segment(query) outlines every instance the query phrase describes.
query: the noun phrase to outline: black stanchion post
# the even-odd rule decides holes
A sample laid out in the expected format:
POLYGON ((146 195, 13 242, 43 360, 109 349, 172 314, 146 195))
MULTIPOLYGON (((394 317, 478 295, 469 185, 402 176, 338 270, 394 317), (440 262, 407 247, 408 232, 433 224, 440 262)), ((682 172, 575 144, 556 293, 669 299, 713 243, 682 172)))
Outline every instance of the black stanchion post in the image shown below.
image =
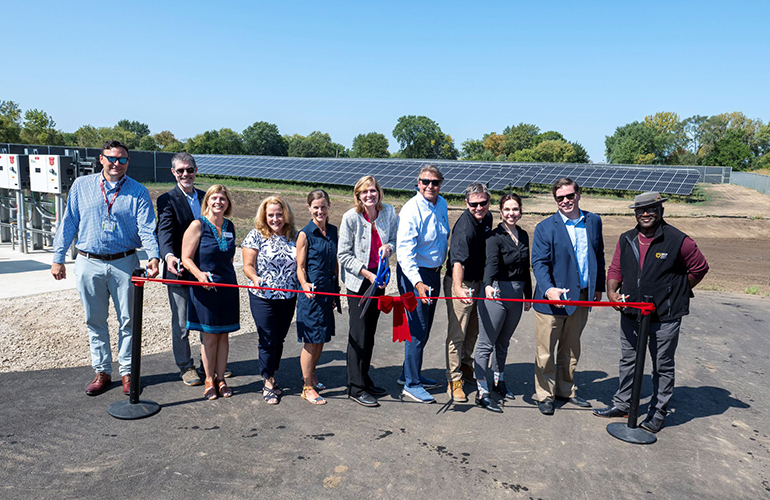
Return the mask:
MULTIPOLYGON (((141 377, 141 347, 143 304, 143 283, 132 283, 134 301, 132 315, 132 350, 130 392, 129 399, 112 403, 107 412, 115 418, 124 419, 138 419, 148 417, 160 412, 160 405, 152 400, 139 400, 141 377)), ((131 276, 144 276, 145 269, 136 269, 131 276)))
MULTIPOLYGON (((635 444, 653 444, 657 439, 655 435, 637 426, 638 414, 647 348, 651 315, 643 312, 640 317, 632 391, 629 413, 627 424, 617 423, 608 424, 607 429, 609 434, 623 441, 635 444)), ((647 303, 652 303, 652 296, 645 295, 642 300, 647 303)))

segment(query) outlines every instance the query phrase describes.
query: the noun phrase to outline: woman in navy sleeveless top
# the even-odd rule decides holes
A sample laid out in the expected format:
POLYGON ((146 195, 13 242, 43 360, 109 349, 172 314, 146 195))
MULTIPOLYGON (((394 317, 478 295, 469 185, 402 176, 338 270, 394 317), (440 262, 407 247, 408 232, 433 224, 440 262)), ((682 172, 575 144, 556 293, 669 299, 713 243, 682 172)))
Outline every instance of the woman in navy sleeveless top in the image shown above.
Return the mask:
MULTIPOLYGON (((232 208, 230 194, 223 185, 212 185, 202 200, 202 217, 191 223, 183 237, 182 264, 200 282, 206 282, 238 284, 232 262, 235 250, 235 227, 225 216, 230 214, 232 208)), ((228 333, 240 329, 239 294, 237 288, 191 286, 188 307, 187 329, 201 331, 201 357, 206 377, 203 397, 216 400, 217 392, 223 397, 231 396, 232 392, 222 377, 225 373, 229 347, 228 333)))
MULTIPOLYGON (((339 290, 337 279, 337 250, 338 236, 337 227, 328 223, 328 215, 330 203, 329 196, 323 189, 313 190, 308 196, 307 201, 312 220, 299 232, 297 243, 297 275, 302 289, 306 291, 335 292, 339 290)), ((335 332, 335 325, 333 313, 338 298, 330 296, 310 294, 299 294, 297 305, 297 317, 296 322, 298 341, 304 343, 300 358, 303 377, 303 386, 302 397, 313 404, 325 404, 325 400, 316 392, 325 387, 319 382, 314 371, 323 348, 323 344, 330 341, 335 332)))

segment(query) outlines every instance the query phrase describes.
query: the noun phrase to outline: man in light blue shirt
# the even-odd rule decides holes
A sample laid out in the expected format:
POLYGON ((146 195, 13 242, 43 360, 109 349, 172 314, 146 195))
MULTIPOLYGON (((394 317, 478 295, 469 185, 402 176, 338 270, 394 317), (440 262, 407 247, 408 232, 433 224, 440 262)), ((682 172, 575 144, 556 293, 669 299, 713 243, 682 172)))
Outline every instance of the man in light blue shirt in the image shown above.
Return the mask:
POLYGON ((430 297, 438 297, 440 290, 440 270, 446 257, 449 238, 448 207, 445 199, 438 194, 444 177, 435 165, 427 165, 422 167, 418 175, 418 193, 404 205, 400 212, 397 236, 397 279, 400 293, 414 292, 419 299, 417 309, 406 314, 413 341, 405 343, 405 358, 402 375, 398 382, 404 385, 402 395, 422 403, 431 403, 436 400, 425 389, 437 387, 436 381, 420 376, 424 346, 428 339, 437 303, 430 297))
POLYGON ((66 210, 54 238, 54 256, 51 271, 56 281, 67 278, 64 263, 66 252, 76 235, 78 256, 75 263, 75 273, 78 291, 84 308, 89 336, 92 366, 97 374, 86 390, 86 394, 94 396, 104 392, 111 385, 112 357, 107 319, 109 314, 109 297, 112 297, 119 325, 118 355, 123 392, 128 395, 130 385, 131 345, 133 294, 131 288, 131 274, 140 265, 135 249, 144 247, 148 255, 147 273, 150 278, 158 275, 159 251, 155 233, 155 214, 148 189, 126 175, 129 158, 128 148, 119 141, 112 140, 104 143, 100 157, 102 173, 77 178, 68 195, 66 210))

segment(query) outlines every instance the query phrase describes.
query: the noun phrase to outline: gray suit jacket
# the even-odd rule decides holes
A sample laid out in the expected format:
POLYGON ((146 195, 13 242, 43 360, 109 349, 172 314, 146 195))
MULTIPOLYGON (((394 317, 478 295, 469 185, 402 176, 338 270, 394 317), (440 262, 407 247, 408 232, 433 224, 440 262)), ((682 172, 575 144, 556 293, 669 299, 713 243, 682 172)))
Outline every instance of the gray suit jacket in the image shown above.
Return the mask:
MULTIPOLYGON (((358 272, 368 264, 371 246, 371 223, 367 222, 365 218, 353 208, 348 211, 343 215, 339 230, 338 253, 337 257, 340 265, 341 280, 349 291, 359 291, 364 279, 358 272)), ((389 244, 392 252, 395 250, 398 222, 394 208, 390 205, 383 204, 383 210, 379 213, 375 223, 376 228, 383 244, 389 244)))

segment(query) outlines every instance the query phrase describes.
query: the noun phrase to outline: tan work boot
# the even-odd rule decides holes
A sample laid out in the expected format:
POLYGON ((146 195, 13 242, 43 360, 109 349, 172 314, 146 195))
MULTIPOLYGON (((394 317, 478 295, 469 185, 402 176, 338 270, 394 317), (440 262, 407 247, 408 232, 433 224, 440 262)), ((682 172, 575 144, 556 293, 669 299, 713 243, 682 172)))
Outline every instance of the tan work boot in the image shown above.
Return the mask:
POLYGON ((461 380, 457 381, 451 381, 448 386, 448 393, 451 399, 455 402, 467 402, 468 399, 463 389, 464 382, 461 380))

